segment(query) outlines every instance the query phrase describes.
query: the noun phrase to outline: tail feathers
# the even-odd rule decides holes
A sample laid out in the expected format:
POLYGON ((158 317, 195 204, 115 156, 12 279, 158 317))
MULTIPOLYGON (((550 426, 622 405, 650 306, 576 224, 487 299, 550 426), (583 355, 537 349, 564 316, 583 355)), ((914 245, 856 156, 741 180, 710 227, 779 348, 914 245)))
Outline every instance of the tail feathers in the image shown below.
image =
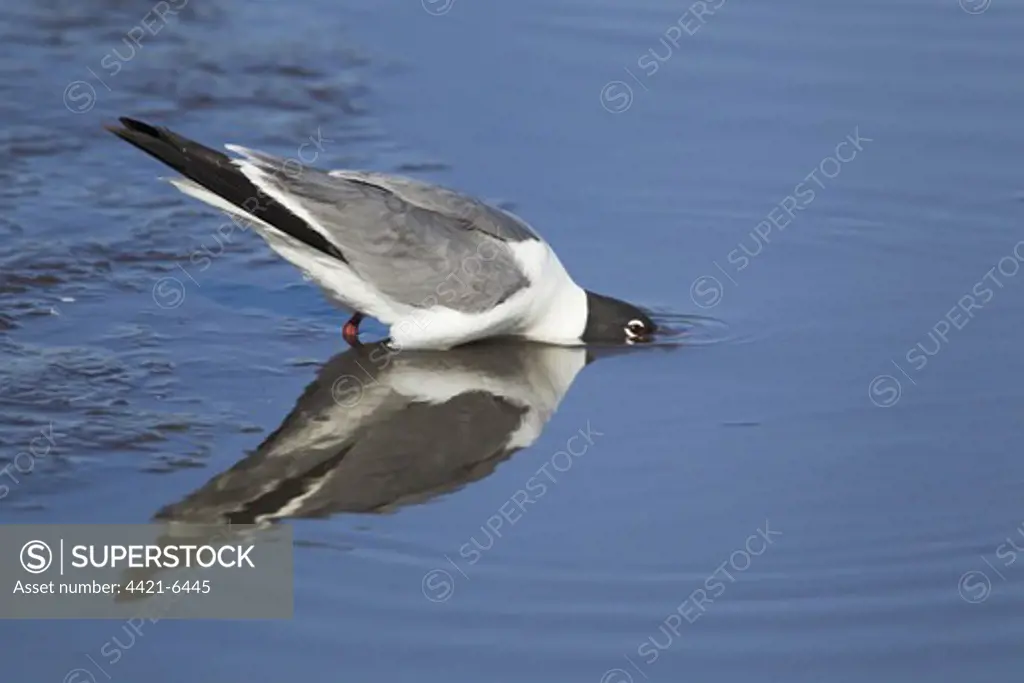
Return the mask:
POLYGON ((179 177, 174 178, 160 178, 168 181, 184 194, 188 195, 224 212, 242 219, 251 224, 257 224, 271 230, 275 230, 273 226, 266 223, 260 219, 236 206, 190 179, 179 177))
POLYGON ((106 125, 107 130, 174 169, 208 192, 198 192, 192 183, 174 183, 179 189, 220 209, 247 218, 257 218, 259 223, 270 226, 314 248, 342 261, 346 261, 341 251, 307 223, 264 192, 247 177, 230 157, 175 133, 166 128, 154 126, 123 116, 120 120, 122 126, 106 125), (224 203, 237 208, 230 210, 224 203))

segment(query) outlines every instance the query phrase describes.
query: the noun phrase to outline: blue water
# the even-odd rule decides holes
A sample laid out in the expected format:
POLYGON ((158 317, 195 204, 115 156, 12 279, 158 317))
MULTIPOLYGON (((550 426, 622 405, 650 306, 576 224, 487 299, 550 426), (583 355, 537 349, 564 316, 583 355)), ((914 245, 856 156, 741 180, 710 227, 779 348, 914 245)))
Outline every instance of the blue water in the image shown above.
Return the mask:
MULTIPOLYGON (((217 240, 223 219, 156 180, 165 170, 101 129, 122 114, 165 125, 213 146, 230 141, 291 157, 312 137, 318 165, 399 172, 450 185, 515 209, 547 238, 581 285, 661 310, 706 316, 703 343, 600 359, 581 370, 534 442, 468 480, 362 512, 340 495, 323 515, 295 520, 295 616, 288 621, 161 622, 147 626, 116 659, 100 653, 125 626, 113 621, 7 622, 1 626, 6 681, 334 680, 784 681, 1007 681, 1020 675, 1024 603, 1024 466, 1018 456, 1024 363, 1024 177, 1020 165, 1024 6, 1014 0, 720 2, 530 0, 501 4, 454 0, 294 3, 174 0, 181 13, 160 19, 147 1, 12 2, 0 9, 0 462, 9 463, 52 423, 54 447, 0 499, 2 522, 147 522, 250 455, 285 420, 321 366, 342 351, 340 312, 250 233, 217 240), (601 436, 497 537, 486 525, 587 426, 601 436)), ((373 489, 352 474, 347 497, 373 489)))

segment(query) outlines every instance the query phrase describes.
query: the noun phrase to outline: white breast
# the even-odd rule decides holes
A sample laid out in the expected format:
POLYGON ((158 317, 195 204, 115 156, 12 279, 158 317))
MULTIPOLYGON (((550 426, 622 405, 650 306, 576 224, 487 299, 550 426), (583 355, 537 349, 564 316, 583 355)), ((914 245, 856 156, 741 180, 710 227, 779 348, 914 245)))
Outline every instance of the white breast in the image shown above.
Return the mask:
POLYGON ((579 345, 587 322, 587 300, 585 291, 574 282, 550 246, 546 242, 530 241, 511 245, 514 255, 533 285, 529 302, 522 318, 521 335, 542 342, 564 345, 579 345))

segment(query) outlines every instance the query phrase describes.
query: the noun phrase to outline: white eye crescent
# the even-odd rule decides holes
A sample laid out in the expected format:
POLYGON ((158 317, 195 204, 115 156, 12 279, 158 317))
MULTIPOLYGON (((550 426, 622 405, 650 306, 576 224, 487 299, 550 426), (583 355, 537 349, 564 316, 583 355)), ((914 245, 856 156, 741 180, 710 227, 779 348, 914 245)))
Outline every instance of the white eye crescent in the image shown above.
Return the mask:
POLYGON ((630 341, 642 336, 646 330, 646 326, 641 320, 633 319, 626 324, 625 329, 627 340, 630 341))

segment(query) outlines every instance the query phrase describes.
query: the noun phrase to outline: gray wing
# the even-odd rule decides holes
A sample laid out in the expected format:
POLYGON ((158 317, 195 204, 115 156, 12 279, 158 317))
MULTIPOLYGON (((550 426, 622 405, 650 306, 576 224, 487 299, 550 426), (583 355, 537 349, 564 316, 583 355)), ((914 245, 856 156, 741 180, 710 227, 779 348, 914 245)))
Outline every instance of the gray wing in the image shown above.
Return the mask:
POLYGON ((336 171, 330 173, 314 169, 290 167, 283 159, 231 145, 230 149, 247 157, 238 163, 243 173, 266 193, 305 220, 340 250, 352 269, 386 295, 403 304, 426 309, 439 304, 465 312, 478 312, 492 308, 529 284, 508 245, 540 238, 519 218, 454 191, 405 178, 383 174, 336 171))
POLYGON ((401 176, 370 172, 343 170, 329 171, 330 176, 381 188, 408 203, 436 213, 467 222, 467 227, 484 232, 500 239, 513 242, 540 239, 530 226, 514 214, 484 203, 474 198, 444 187, 401 176))

